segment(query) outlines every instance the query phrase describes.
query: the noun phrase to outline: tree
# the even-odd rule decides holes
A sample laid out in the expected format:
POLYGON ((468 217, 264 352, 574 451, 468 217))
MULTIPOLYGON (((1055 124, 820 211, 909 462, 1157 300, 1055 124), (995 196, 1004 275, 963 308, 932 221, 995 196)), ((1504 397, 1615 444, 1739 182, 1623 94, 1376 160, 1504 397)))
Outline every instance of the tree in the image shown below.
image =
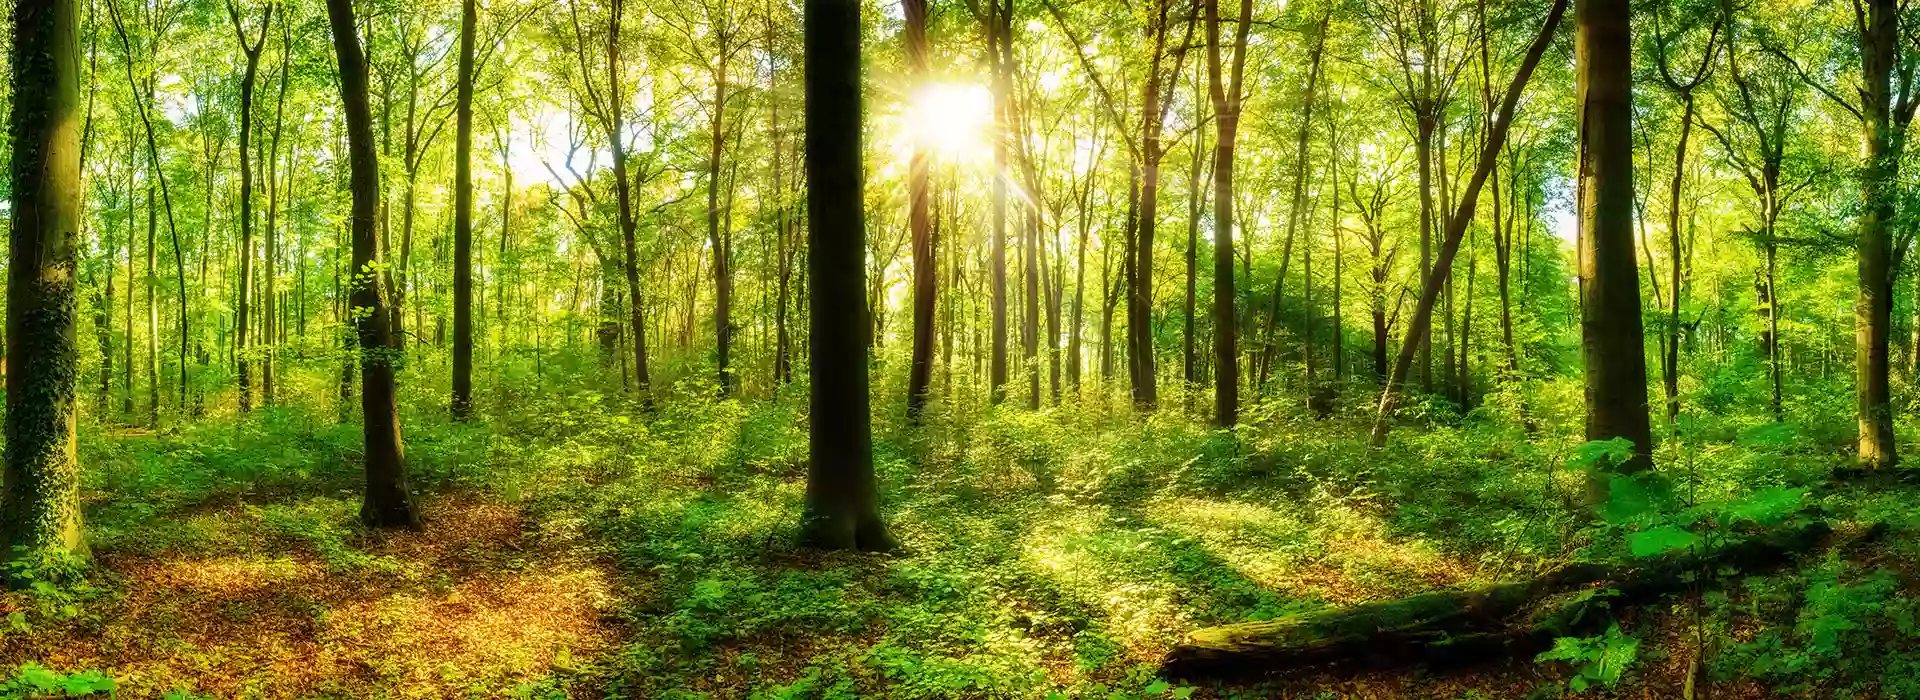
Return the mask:
POLYGON ((634 210, 626 141, 628 137, 625 121, 626 104, 621 96, 620 39, 624 0, 610 0, 607 41, 605 54, 608 78, 608 92, 603 115, 603 121, 612 154, 620 232, 624 251, 624 265, 629 294, 628 303, 630 330, 633 337, 635 389, 647 401, 650 396, 650 376, 648 371, 644 296, 639 280, 639 267, 636 237, 637 222, 634 210))
POLYGON ((0 481, 0 536, 8 559, 48 551, 86 556, 79 497, 80 475, 75 436, 78 401, 77 291, 78 234, 82 220, 80 74, 78 15, 74 0, 19 0, 12 9, 12 74, 10 217, 6 330, 9 341, 4 479, 0 481))
POLYGON ((1898 465, 1889 377, 1889 353, 1893 279, 1896 269, 1890 228, 1894 220, 1893 201, 1907 129, 1920 102, 1915 90, 1913 68, 1901 62, 1896 44, 1901 41, 1901 5, 1894 0, 1865 0, 1853 4, 1859 29, 1862 69, 1861 108, 1852 110, 1863 125, 1863 163, 1860 176, 1863 210, 1858 222, 1858 293, 1855 308, 1856 338, 1855 359, 1859 462, 1870 468, 1889 469, 1898 465), (1899 68, 1899 85, 1895 94, 1894 69, 1899 68))
POLYGON ((467 421, 471 416, 473 359, 472 288, 473 188, 471 168, 475 41, 477 14, 475 0, 463 0, 460 26, 456 110, 454 246, 453 292, 454 296, 454 323, 451 413, 456 420, 467 421))
POLYGON ((1277 349, 1276 338, 1287 273, 1297 232, 1301 227, 1306 201, 1306 187, 1311 171, 1309 163, 1309 140, 1312 130, 1314 107, 1318 93, 1328 24, 1332 15, 1328 14, 1317 25, 1316 38, 1309 62, 1310 66, 1300 110, 1300 123, 1296 134, 1291 193, 1286 231, 1266 324, 1263 347, 1259 355, 1256 388, 1267 383, 1277 349))
POLYGON ((805 67, 805 142, 808 213, 808 286, 812 297, 809 364, 812 383, 809 432, 810 460, 802 526, 802 542, 825 549, 891 550, 896 544, 879 514, 878 491, 873 467, 868 385, 868 351, 862 315, 846 310, 866 308, 864 207, 862 150, 861 41, 860 5, 857 0, 806 0, 804 7, 805 67))
MULTIPOLYGON (((1382 392, 1369 443, 1376 449, 1384 447, 1391 417, 1397 408, 1401 387, 1426 341, 1435 305, 1451 271, 1451 266, 1474 215, 1478 197, 1505 144, 1519 99, 1562 19, 1568 0, 1556 0, 1534 38, 1504 94, 1490 132, 1482 146, 1475 170, 1460 198, 1456 209, 1445 223, 1445 234, 1431 267, 1425 267, 1420 295, 1401 347, 1382 392)), ((1376 320, 1376 334, 1383 330, 1376 320)), ((1627 153, 1630 161, 1630 143, 1627 153)), ((1631 251, 1629 238, 1629 263, 1631 251)))
MULTIPOLYGON (((910 416, 917 419, 923 410, 930 393, 938 271, 932 231, 929 152, 923 138, 917 138, 909 168, 909 226, 912 238, 913 312, 913 333, 907 407, 910 416)), ((927 0, 903 0, 902 5, 906 26, 904 34, 910 75, 916 83, 924 81, 928 73, 926 28, 928 8, 927 0)))
MULTIPOLYGON (((1235 148, 1242 107, 1243 80, 1249 30, 1252 23, 1252 0, 1240 0, 1234 40, 1230 77, 1223 86, 1219 0, 1205 0, 1208 52, 1209 93, 1215 113, 1217 136, 1214 152, 1214 232, 1213 309, 1215 376, 1215 404, 1213 421, 1217 427, 1232 428, 1238 421, 1238 353, 1235 334, 1237 319, 1234 290, 1233 227, 1235 148)), ((1319 53, 1315 50, 1316 75, 1319 53)))
MULTIPOLYGON (((1576 12, 1576 70, 1578 75, 1580 240, 1578 247, 1582 302, 1582 346, 1585 363, 1587 441, 1625 438, 1633 444, 1633 455, 1612 468, 1623 474, 1651 469, 1652 441, 1648 408, 1645 353, 1633 232, 1634 208, 1631 48, 1629 22, 1631 11, 1628 0, 1580 0, 1576 12)), ((1588 502, 1602 504, 1609 497, 1610 474, 1596 468, 1589 481, 1588 502)))
POLYGON ((365 457, 366 489, 359 519, 371 527, 418 529, 421 522, 409 489, 401 437, 394 369, 400 350, 395 341, 380 271, 384 265, 375 227, 381 194, 377 154, 374 148, 371 110, 369 104, 369 71, 357 31, 352 0, 326 0, 335 49, 350 162, 352 265, 353 273, 351 299, 361 353, 362 381, 361 400, 365 457))
POLYGON ((253 227, 253 185, 251 140, 253 136, 253 103, 260 56, 265 43, 274 8, 271 2, 263 7, 259 38, 250 42, 237 6, 228 1, 227 10, 245 57, 246 67, 241 85, 240 126, 238 145, 240 169, 240 223, 242 235, 238 253, 239 258, 234 345, 233 350, 238 368, 239 410, 244 413, 252 408, 252 392, 249 359, 246 352, 249 321, 253 227))
MULTIPOLYGON (((1683 80, 1673 72, 1668 39, 1662 31, 1656 14, 1654 55, 1662 84, 1682 106, 1680 133, 1675 149, 1674 170, 1669 187, 1669 207, 1667 220, 1670 258, 1669 293, 1670 303, 1662 341, 1662 367, 1667 419, 1670 426, 1676 423, 1680 408, 1679 389, 1679 352, 1681 328, 1680 316, 1685 294, 1680 216, 1689 144, 1696 113, 1695 91, 1711 73, 1717 52, 1719 36, 1726 18, 1716 12, 1698 67, 1683 80)), ((1509 349, 1509 364, 1513 363, 1511 322, 1503 312, 1503 327, 1509 349)), ((1504 310, 1507 291, 1506 270, 1503 265, 1501 283, 1504 310)), ((1776 397, 1774 404, 1777 420, 1779 416, 1779 403, 1776 397)))

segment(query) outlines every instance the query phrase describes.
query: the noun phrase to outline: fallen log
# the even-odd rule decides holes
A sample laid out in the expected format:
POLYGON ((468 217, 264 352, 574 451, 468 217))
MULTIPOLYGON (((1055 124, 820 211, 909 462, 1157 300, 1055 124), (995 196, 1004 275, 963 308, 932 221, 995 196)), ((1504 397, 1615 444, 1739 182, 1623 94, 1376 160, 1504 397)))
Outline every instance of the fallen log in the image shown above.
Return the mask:
MULTIPOLYGON (((1799 525, 1768 531, 1704 551, 1680 552, 1624 564, 1572 563, 1528 581, 1501 583, 1475 589, 1437 591, 1404 598, 1282 618, 1199 629, 1168 653, 1160 669, 1165 678, 1186 678, 1274 673, 1313 667, 1392 667, 1423 663, 1441 665, 1469 663, 1547 648, 1557 636, 1584 636, 1605 628, 1607 607, 1645 604, 1727 571, 1754 573, 1774 568, 1829 541, 1832 530, 1824 520, 1815 519, 1799 525)), ((1876 524, 1846 538, 1853 541, 1875 537, 1884 529, 1876 524)))

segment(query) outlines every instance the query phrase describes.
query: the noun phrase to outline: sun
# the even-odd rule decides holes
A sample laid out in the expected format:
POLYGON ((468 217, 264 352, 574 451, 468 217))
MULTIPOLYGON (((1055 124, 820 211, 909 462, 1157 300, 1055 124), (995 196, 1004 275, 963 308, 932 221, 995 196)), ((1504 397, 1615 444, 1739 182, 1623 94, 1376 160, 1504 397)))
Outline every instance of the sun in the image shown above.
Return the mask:
POLYGON ((938 158, 951 162, 982 162, 992 158, 992 145, 988 134, 993 121, 993 105, 991 92, 983 85, 973 84, 929 83, 912 92, 905 116, 905 135, 910 143, 924 144, 938 158))

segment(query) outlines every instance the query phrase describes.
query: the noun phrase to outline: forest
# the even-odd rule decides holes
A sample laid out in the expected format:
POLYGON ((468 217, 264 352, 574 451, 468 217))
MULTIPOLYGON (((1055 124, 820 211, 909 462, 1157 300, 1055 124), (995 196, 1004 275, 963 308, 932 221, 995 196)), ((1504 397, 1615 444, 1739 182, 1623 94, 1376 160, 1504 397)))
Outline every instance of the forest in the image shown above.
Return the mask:
POLYGON ((5 161, 4 462, 0 487, 0 698, 1306 699, 1920 698, 1920 471, 1906 464, 1920 435, 1920 165, 1904 150, 1920 105, 1920 8, 1899 0, 245 0, 8 0, 5 161))

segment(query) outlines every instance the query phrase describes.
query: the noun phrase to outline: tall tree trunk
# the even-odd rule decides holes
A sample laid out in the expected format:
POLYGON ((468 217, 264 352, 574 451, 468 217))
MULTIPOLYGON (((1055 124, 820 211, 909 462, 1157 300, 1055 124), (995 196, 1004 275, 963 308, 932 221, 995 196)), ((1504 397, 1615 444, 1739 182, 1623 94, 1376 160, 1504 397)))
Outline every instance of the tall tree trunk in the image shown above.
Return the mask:
MULTIPOLYGON (((721 174, 726 136, 725 108, 728 97, 727 85, 731 35, 728 31, 715 30, 719 40, 717 68, 714 73, 714 103, 711 130, 712 141, 708 157, 708 197, 706 217, 713 256, 713 271, 715 282, 715 317, 717 382, 722 396, 729 395, 733 390, 734 380, 729 369, 734 328, 732 319, 733 271, 731 252, 731 231, 722 224, 723 216, 721 174)), ((725 197, 731 203, 731 193, 725 197)))
POLYGON ((1153 47, 1142 91, 1141 134, 1139 149, 1140 185, 1137 226, 1128 273, 1128 354, 1133 378, 1132 397, 1136 408, 1151 411, 1158 407, 1156 357, 1152 324, 1153 288, 1153 267, 1161 161, 1164 154, 1161 136, 1164 127, 1162 98, 1163 76, 1161 66, 1170 50, 1175 59, 1173 69, 1165 74, 1176 78, 1198 16, 1188 16, 1186 35, 1169 47, 1171 24, 1175 19, 1172 0, 1161 0, 1148 30, 1153 47))
POLYGON ((460 25, 456 107, 454 250, 453 282, 454 314, 450 411, 454 419, 463 422, 469 420, 472 412, 473 333, 472 322, 472 230, 473 190, 471 169, 474 63, 477 10, 475 0, 463 0, 460 25))
POLYGON ((1895 0, 1865 0, 1864 17, 1860 17, 1864 115, 1863 164, 1861 171, 1862 204, 1858 236, 1858 295, 1855 310, 1856 332, 1856 381, 1859 461, 1868 468, 1885 469, 1898 465, 1888 371, 1891 312, 1892 249, 1889 229, 1894 218, 1893 195, 1903 139, 1895 129, 1895 117, 1912 114, 1906 104, 1899 105, 1905 114, 1895 115, 1891 93, 1892 75, 1899 62, 1897 43, 1900 39, 1900 6, 1895 0))
MULTIPOLYGON (((992 352, 990 362, 990 402, 997 405, 1005 400, 1005 385, 1007 380, 1006 273, 1007 177, 993 177, 992 232, 990 247, 992 278, 992 352)), ((999 0, 990 0, 988 18, 988 62, 992 75, 994 94, 994 173, 1005 173, 1008 167, 1008 141, 1011 89, 1005 76, 999 44, 1009 40, 1002 28, 1001 7, 999 0)))
POLYGON ((863 319, 845 310, 865 308, 865 246, 862 150, 861 38, 860 6, 855 0, 807 0, 804 5, 805 79, 805 137, 810 254, 808 279, 812 301, 811 338, 810 461, 802 528, 803 542, 824 549, 890 550, 896 545, 880 516, 872 455, 868 381, 868 349, 863 339, 863 319))
MULTIPOLYGON (((1509 375, 1518 376, 1518 353, 1514 336, 1511 287, 1513 248, 1513 229, 1519 212, 1510 206, 1503 225, 1496 224, 1495 247, 1497 270, 1497 283, 1500 305, 1502 340, 1505 358, 1504 371, 1509 375)), ((1519 169, 1517 154, 1509 147, 1509 168, 1510 186, 1508 190, 1509 204, 1520 196, 1522 185, 1522 175, 1519 169)))
POLYGON ((628 300, 629 328, 633 337, 634 373, 634 390, 650 403, 650 379, 648 370, 644 295, 639 280, 639 266, 636 237, 637 222, 635 218, 625 141, 627 136, 624 120, 625 103, 621 95, 619 38, 621 29, 624 0, 612 0, 609 16, 609 33, 606 52, 610 96, 608 104, 608 136, 613 158, 615 186, 624 254, 624 267, 629 296, 628 300))
POLYGON ((147 230, 143 282, 146 300, 146 350, 144 360, 148 394, 146 423, 149 428, 158 428, 161 399, 161 390, 159 378, 159 330, 157 288, 156 255, 157 205, 153 179, 149 179, 147 186, 147 230))
POLYGON ((7 295, 8 370, 4 480, 0 480, 0 533, 9 560, 49 550, 86 556, 79 496, 80 470, 76 454, 78 351, 76 338, 78 233, 82 219, 79 24, 74 0, 20 0, 13 5, 11 65, 14 85, 10 136, 13 154, 10 184, 11 216, 7 295))
POLYGON ((249 41, 236 5, 229 1, 227 9, 246 60, 246 66, 241 86, 240 123, 238 147, 240 167, 240 216, 241 240, 238 252, 238 279, 235 304, 235 325, 233 349, 237 366, 238 406, 241 413, 250 411, 253 403, 250 360, 247 354, 247 341, 250 311, 249 294, 253 236, 253 184, 251 144, 253 133, 253 104, 260 57, 275 6, 268 4, 262 9, 261 32, 257 40, 249 41))
POLYGON ((1608 500, 1610 475, 1651 469, 1652 441, 1648 416, 1645 353, 1633 232, 1632 94, 1630 63, 1619 58, 1630 54, 1629 7, 1627 0, 1580 0, 1577 11, 1576 55, 1580 112, 1580 201, 1583 352, 1585 363, 1588 441, 1624 438, 1632 442, 1634 455, 1621 464, 1595 469, 1589 481, 1588 498, 1596 506, 1608 500))
POLYGON ((1252 0, 1240 0, 1236 24, 1230 78, 1223 85, 1219 0, 1205 0, 1207 29, 1209 92, 1216 118, 1216 137, 1213 167, 1214 204, 1213 299, 1212 311, 1215 375, 1213 423, 1216 427, 1233 428, 1238 422, 1239 377, 1233 231, 1234 218, 1235 154, 1239 121, 1242 110, 1242 90, 1247 43, 1252 15, 1252 0))
POLYGON ((1029 381, 1028 410, 1038 410, 1041 404, 1040 377, 1040 368, 1038 363, 1040 299, 1041 293, 1039 271, 1041 266, 1038 242, 1038 217, 1032 205, 1028 205, 1024 238, 1023 273, 1025 278, 1023 332, 1023 365, 1029 381))
MULTIPOLYGON (((935 311, 938 276, 932 232, 929 152, 926 143, 916 140, 909 171, 909 226, 912 238, 913 299, 913 334, 907 404, 909 418, 918 420, 929 398, 931 382, 935 311)), ((918 86, 928 78, 926 25, 928 9, 928 0, 902 0, 905 23, 905 42, 910 80, 918 86)))
MULTIPOLYGON (((276 286, 276 276, 278 260, 278 231, 279 209, 278 162, 285 121, 285 107, 290 74, 290 59, 291 47, 290 34, 283 34, 282 53, 273 129, 267 160, 268 209, 265 229, 262 274, 263 287, 261 298, 264 304, 261 350, 262 397, 266 406, 274 406, 276 402, 275 362, 278 343, 279 313, 279 301, 276 286)), ((286 16, 283 12, 282 23, 286 25, 286 16)))
MULTIPOLYGON (((144 89, 135 80, 131 60, 125 62, 127 82, 131 93, 139 96, 140 103, 137 107, 144 129, 150 171, 158 179, 181 288, 178 307, 181 332, 179 354, 179 406, 185 412, 188 381, 187 344, 191 334, 188 320, 185 267, 179 234, 175 222, 168 180, 159 159, 157 141, 150 114, 156 80, 150 75, 144 89)), ((150 356, 151 401, 153 408, 149 416, 149 424, 158 427, 157 335, 157 308, 150 309, 150 356)), ((129 58, 133 55, 131 42, 115 3, 109 3, 109 12, 124 51, 129 58)), ((154 209, 149 186, 149 212, 148 269, 150 278, 154 275, 153 228, 154 209)), ((154 307, 153 282, 149 279, 149 306, 154 307)))
POLYGON ((790 381, 792 346, 788 324, 789 301, 794 252, 793 233, 788 214, 786 185, 783 181, 784 141, 779 119, 778 72, 773 66, 774 44, 776 36, 770 10, 766 17, 765 51, 768 57, 768 129, 772 153, 773 192, 777 202, 775 216, 777 292, 775 296, 774 324, 775 328, 774 381, 776 389, 790 381))
POLYGON ((351 219, 354 276, 351 298, 362 355, 362 414, 367 484, 360 519, 369 526, 419 528, 420 519, 409 489, 398 414, 394 366, 399 352, 389 320, 391 313, 377 275, 373 274, 381 262, 376 225, 381 191, 368 96, 368 67, 356 30, 352 0, 327 0, 326 5, 336 51, 344 118, 348 132, 352 196, 351 219))
MULTIPOLYGON (((1190 396, 1199 389, 1199 363, 1196 352, 1198 247, 1201 211, 1205 203, 1202 184, 1204 157, 1206 153, 1203 132, 1196 130, 1192 147, 1192 157, 1188 177, 1188 221, 1185 254, 1185 290, 1183 310, 1182 353, 1182 378, 1185 391, 1190 396)), ((1208 84, 1197 78, 1194 82, 1194 124, 1199 125, 1206 122, 1205 106, 1208 84)), ((1210 62, 1205 66, 1197 66, 1199 70, 1218 70, 1213 64, 1218 62, 1217 52, 1210 49, 1210 62)), ((1216 17, 1209 15, 1209 36, 1217 34, 1216 17)))
POLYGON ((1067 383, 1069 390, 1078 395, 1082 376, 1082 335, 1085 297, 1084 288, 1086 265, 1086 250, 1088 243, 1090 225, 1089 212, 1089 201, 1093 178, 1091 172, 1084 190, 1079 195, 1078 216, 1075 223, 1078 228, 1075 247, 1075 270, 1073 304, 1069 323, 1066 365, 1067 383))

